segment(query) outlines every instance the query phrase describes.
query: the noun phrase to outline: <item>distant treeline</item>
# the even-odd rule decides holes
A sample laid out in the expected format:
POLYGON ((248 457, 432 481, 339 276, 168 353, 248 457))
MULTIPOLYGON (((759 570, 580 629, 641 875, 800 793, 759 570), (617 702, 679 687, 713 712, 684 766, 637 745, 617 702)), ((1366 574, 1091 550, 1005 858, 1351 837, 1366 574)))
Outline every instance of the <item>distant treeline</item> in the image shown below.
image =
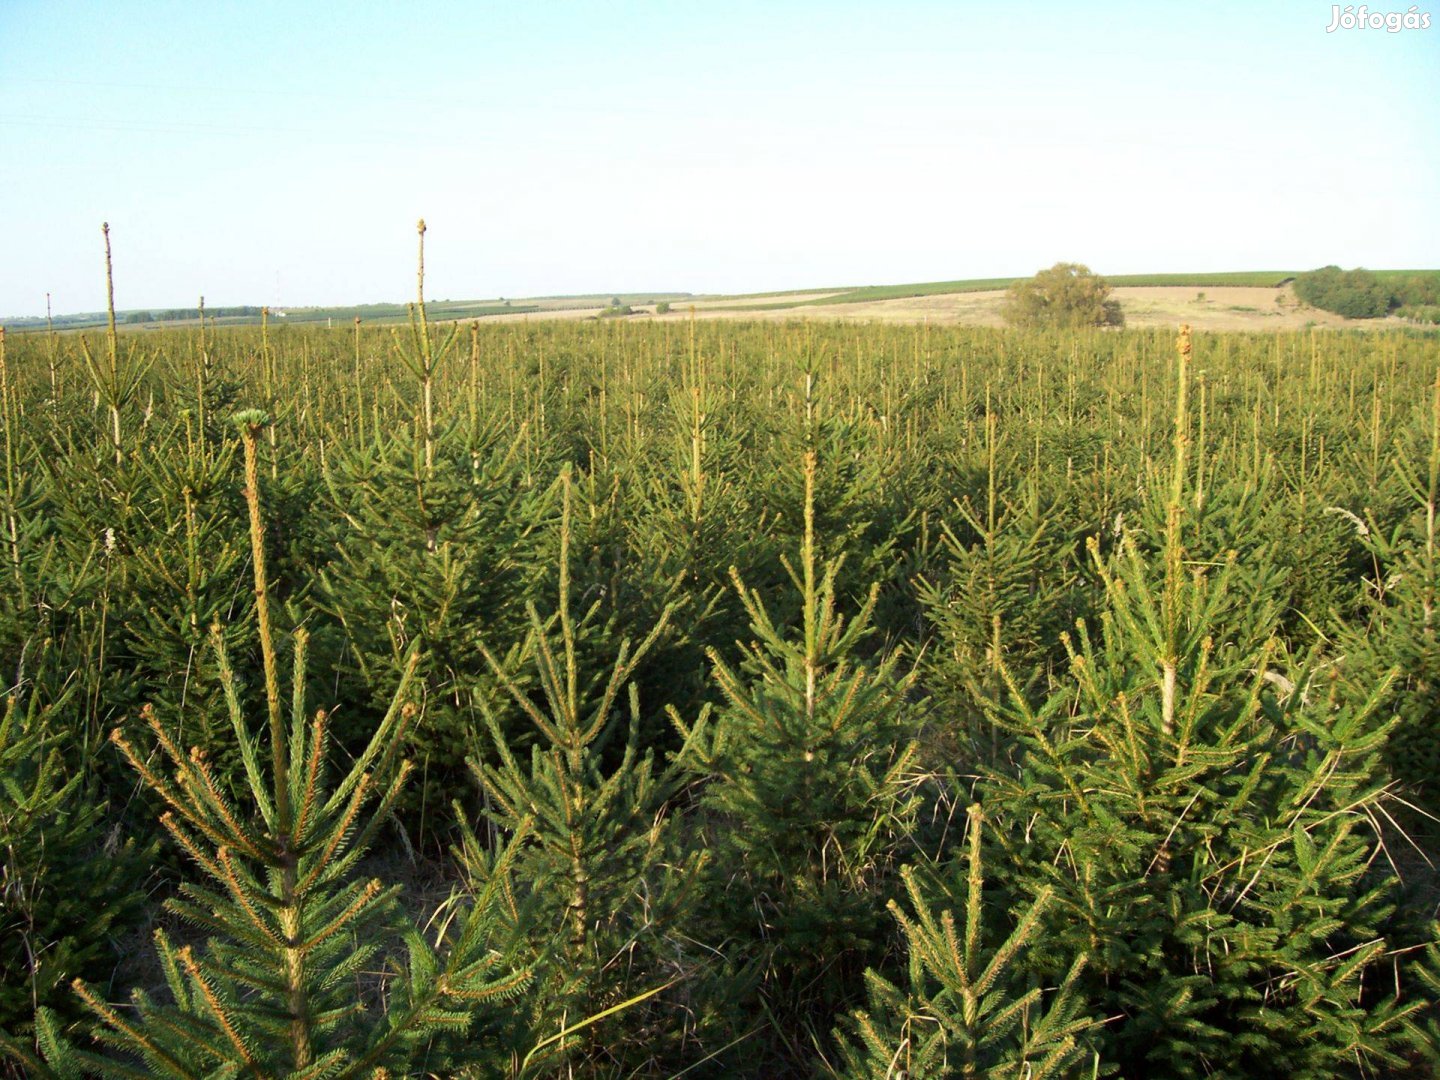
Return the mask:
POLYGON ((1406 274, 1389 273, 1381 274, 1359 268, 1347 271, 1333 265, 1297 276, 1294 287, 1298 298, 1315 307, 1351 318, 1378 318, 1394 313, 1420 322, 1440 323, 1440 273, 1433 272, 1406 274))
MULTIPOLYGON (((201 318, 200 308, 195 308, 134 311, 126 314, 123 321, 127 324, 143 324, 147 323, 181 321, 201 318)), ((263 313, 260 306, 232 306, 205 309, 205 314, 213 318, 242 317, 258 317, 263 313)))

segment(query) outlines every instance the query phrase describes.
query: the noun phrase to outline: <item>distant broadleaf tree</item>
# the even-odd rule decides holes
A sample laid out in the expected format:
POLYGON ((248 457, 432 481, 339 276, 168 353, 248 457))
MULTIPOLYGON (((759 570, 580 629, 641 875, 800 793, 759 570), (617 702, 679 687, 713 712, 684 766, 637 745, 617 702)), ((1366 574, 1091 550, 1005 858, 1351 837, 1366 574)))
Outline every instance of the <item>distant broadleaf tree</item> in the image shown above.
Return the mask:
POLYGON ((1003 309, 1004 319, 1013 326, 1074 328, 1090 326, 1122 326, 1124 321, 1118 302, 1112 299, 1109 284, 1083 264, 1061 262, 1028 278, 1013 283, 1008 290, 1003 309))

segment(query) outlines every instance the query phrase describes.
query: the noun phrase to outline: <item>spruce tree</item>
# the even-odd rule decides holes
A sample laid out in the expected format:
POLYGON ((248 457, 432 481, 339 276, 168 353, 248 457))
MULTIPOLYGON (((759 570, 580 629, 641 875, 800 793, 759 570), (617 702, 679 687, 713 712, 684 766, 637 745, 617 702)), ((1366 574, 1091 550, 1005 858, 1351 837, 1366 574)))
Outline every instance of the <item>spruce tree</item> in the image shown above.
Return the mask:
POLYGON ((1395 881, 1378 859, 1377 823, 1384 813, 1385 781, 1377 766, 1391 726, 1379 711, 1383 680, 1357 700, 1315 658, 1293 658, 1274 641, 1275 608, 1251 610, 1232 554, 1190 551, 1186 543, 1188 330, 1183 332, 1172 469, 1158 567, 1127 537, 1108 560, 1089 544, 1106 592, 1098 636, 1083 626, 1070 642, 1070 675, 1035 707, 1014 681, 986 707, 991 719, 1018 738, 1024 750, 1016 768, 992 771, 980 788, 996 819, 1003 880, 1016 898, 1054 889, 1036 950, 1025 963, 1040 979, 1059 979, 1082 953, 1089 959, 1077 988, 1090 1010, 1111 1019, 1098 1038, 1104 1060, 1123 1075, 1327 1077, 1355 1062, 1366 1068, 1399 1065, 1409 1022, 1422 1002, 1380 990, 1395 960, 1385 933, 1395 900, 1395 881))
POLYGON ((1056 988, 1043 987, 1024 975, 1020 955, 1040 947, 1041 915, 1053 901, 1054 891, 1046 887, 1008 922, 1009 934, 993 944, 994 913, 986 909, 982 844, 983 810, 977 803, 968 807, 968 842, 964 856, 945 867, 907 867, 902 873, 909 901, 908 913, 893 899, 889 905, 904 934, 909 979, 900 986, 873 970, 866 973, 868 1007, 847 1018, 841 1046, 844 1076, 867 1080, 878 1077, 903 1077, 907 1080, 1041 1080, 1074 1076, 1090 1056, 1084 1040, 1098 1021, 1087 1016, 1076 986, 1086 958, 1080 953, 1056 988))
POLYGON ((467 777, 465 762, 481 732, 479 696, 494 698, 479 642, 524 633, 519 597, 533 584, 530 535, 553 517, 552 489, 521 473, 520 452, 532 439, 525 427, 509 432, 500 420, 479 415, 468 428, 445 420, 437 380, 457 350, 457 331, 435 340, 424 300, 424 221, 420 233, 419 286, 406 331, 393 336, 393 354, 413 381, 403 392, 410 423, 376 430, 359 445, 341 440, 324 462, 325 490, 340 527, 316 590, 326 629, 317 635, 331 660, 346 678, 346 691, 363 702, 341 736, 349 746, 361 746, 394 690, 411 643, 422 644, 417 687, 426 703, 424 719, 406 735, 422 772, 403 809, 419 842, 429 828, 429 809, 443 808, 467 777))
POLYGON ((668 389, 668 425, 645 454, 629 460, 629 471, 614 478, 616 542, 628 564, 610 591, 621 595, 606 607, 620 612, 625 624, 649 626, 667 602, 679 610, 663 648, 654 650, 637 672, 643 699, 662 723, 646 736, 664 744, 672 733, 657 702, 692 715, 709 696, 707 648, 730 649, 745 627, 744 610, 729 584, 729 566, 778 565, 778 544, 768 533, 758 494, 747 485, 742 471, 745 433, 734 429, 729 409, 696 345, 692 326, 690 352, 676 386, 668 389))
POLYGON ((76 977, 108 979, 118 961, 118 937, 129 931, 143 902, 140 886, 154 848, 142 849, 108 825, 92 762, 95 748, 74 749, 76 682, 61 682, 46 666, 46 657, 30 657, 32 684, 7 696, 0 724, 0 851, 3 855, 3 891, 0 895, 0 1028, 17 1035, 29 1027, 37 1007, 57 1008, 70 1020, 77 1011, 68 997, 68 983, 76 977), (59 699, 45 702, 43 687, 60 683, 59 699))
POLYGON ((799 625, 791 630, 773 621, 766 597, 732 574, 755 636, 737 670, 712 653, 715 679, 725 699, 722 708, 704 711, 692 726, 674 718, 692 751, 692 767, 703 790, 700 806, 711 821, 707 840, 715 857, 707 897, 718 945, 736 964, 736 980, 751 979, 758 995, 746 1008, 770 1015, 777 1051, 802 1056, 801 1040, 828 1032, 836 1012, 859 997, 864 967, 882 957, 889 939, 884 904, 896 890, 898 865, 914 844, 923 780, 916 765, 919 706, 912 701, 914 673, 901 673, 899 652, 886 652, 869 665, 860 658, 878 588, 849 619, 838 611, 839 558, 820 564, 814 514, 816 455, 805 455, 804 531, 798 567, 785 563, 800 597, 799 625))
POLYGON ((357 866, 402 788, 411 765, 397 760, 405 729, 417 714, 407 697, 417 662, 413 651, 393 703, 362 753, 332 782, 328 711, 306 712, 305 632, 295 634, 291 703, 286 720, 272 630, 256 453, 262 414, 241 413, 259 637, 264 664, 266 718, 258 725, 245 715, 218 628, 214 636, 220 679, 246 784, 242 800, 225 793, 203 751, 185 752, 151 709, 146 714, 164 769, 118 730, 112 737, 148 789, 168 807, 160 822, 203 876, 186 882, 167 907, 209 935, 202 946, 175 944, 163 928, 154 937, 169 1001, 135 989, 128 1011, 108 1003, 100 990, 79 979, 74 988, 97 1018, 94 1049, 75 1046, 44 1011, 38 1025, 44 1064, 14 1045, 5 1048, 41 1075, 327 1077, 402 1075, 445 1067, 462 1044, 467 1062, 504 1072, 517 1055, 507 1009, 496 1007, 528 981, 498 911, 509 892, 507 860, 490 864, 487 886, 426 937, 395 910, 396 887, 358 876, 357 866), (398 962, 401 941, 405 959, 382 978, 378 1007, 367 1007, 366 972, 398 962))
MULTIPOLYGON (((642 747, 640 702, 633 673, 665 635, 672 612, 668 607, 641 641, 622 640, 608 673, 585 669, 581 644, 611 631, 594 624, 599 602, 576 619, 570 587, 571 486, 568 474, 563 478, 557 610, 548 620, 529 604, 530 632, 519 652, 503 662, 481 646, 496 679, 532 729, 519 737, 503 729, 495 710, 486 711, 495 763, 472 758, 471 766, 485 791, 488 823, 505 836, 520 833, 516 869, 535 905, 530 934, 538 968, 534 999, 538 1025, 562 1033, 548 1048, 547 1067, 558 1067, 565 1054, 581 1054, 588 1070, 632 1070, 671 1053, 687 1036, 684 1013, 675 1007, 639 1009, 632 1007, 687 973, 681 931, 704 855, 680 850, 670 806, 684 777, 678 768, 662 766, 653 747, 642 747), (516 668, 533 665, 535 690, 530 691, 516 679, 516 668), (592 1018, 621 1014, 597 1026, 592 1018), (512 749, 512 739, 530 751, 512 749)), ((466 830, 466 853, 484 850, 475 830, 466 830)))
MULTIPOLYGON (((748 467, 768 477, 767 490, 758 508, 773 520, 772 528, 791 545, 812 545, 819 564, 834 565, 836 598, 863 605, 873 585, 877 590, 871 617, 880 638, 891 633, 902 616, 893 610, 895 588, 903 579, 904 564, 898 553, 901 544, 917 527, 918 515, 895 490, 894 478, 901 470, 902 456, 895 446, 877 444, 871 426, 844 415, 836 402, 837 394, 827 393, 816 355, 806 355, 799 389, 787 392, 785 404, 791 413, 748 467)), ((773 615, 782 624, 798 617, 800 594, 786 587, 793 574, 784 565, 783 550, 775 550, 771 560, 747 571, 747 586, 770 595, 773 615)), ((909 603, 897 605, 907 615, 913 610, 909 603)))
POLYGON ((328 467, 331 504, 347 525, 316 585, 317 634, 342 677, 344 692, 360 706, 339 734, 348 746, 362 746, 397 685, 404 657, 416 641, 423 648, 417 687, 426 704, 425 720, 406 736, 423 775, 405 803, 412 834, 425 827, 419 808, 442 809, 466 774, 464 763, 481 731, 479 697, 494 695, 479 648, 482 638, 520 636, 520 597, 529 583, 527 535, 546 519, 551 498, 549 489, 520 487, 514 472, 514 444, 466 447, 455 432, 441 433, 431 447, 433 472, 424 472, 424 443, 409 432, 376 435, 370 445, 333 454, 328 467))
POLYGON ((224 716, 223 694, 209 637, 212 627, 221 626, 229 656, 247 659, 256 647, 253 624, 240 616, 248 553, 243 501, 236 499, 229 478, 234 473, 235 441, 204 441, 196 435, 197 423, 186 417, 183 440, 177 431, 158 434, 155 452, 140 462, 149 496, 145 510, 146 528, 127 561, 129 602, 120 605, 114 657, 127 678, 111 681, 108 704, 127 709, 149 702, 158 715, 199 725, 173 734, 181 745, 197 745, 208 753, 224 785, 239 781, 239 764, 224 716))
POLYGON ((969 687, 976 684, 992 693, 1000 687, 999 662, 1002 658, 1023 686, 1045 690, 1060 631, 1083 610, 1080 575, 1076 565, 1077 540, 1057 520, 1056 506, 1042 494, 1034 475, 1013 499, 1001 490, 998 420, 988 403, 985 413, 985 486, 983 506, 974 506, 968 498, 954 504, 955 523, 941 520, 937 566, 916 585, 933 641, 922 661, 950 750, 965 766, 995 759, 1002 753, 999 729, 983 720, 969 687))
POLYGON ((1364 623, 1339 622, 1338 634, 1346 649, 1344 666, 1352 680, 1384 679, 1389 668, 1396 669, 1387 703, 1401 720, 1387 747, 1387 759, 1396 778, 1433 810, 1440 804, 1440 695, 1440 520, 1440 382, 1437 378, 1433 392, 1426 459, 1418 463, 1398 454, 1393 468, 1410 501, 1410 509, 1393 529, 1386 531, 1372 515, 1368 522, 1355 518, 1356 530, 1372 558, 1372 576, 1366 583, 1363 599, 1364 623))

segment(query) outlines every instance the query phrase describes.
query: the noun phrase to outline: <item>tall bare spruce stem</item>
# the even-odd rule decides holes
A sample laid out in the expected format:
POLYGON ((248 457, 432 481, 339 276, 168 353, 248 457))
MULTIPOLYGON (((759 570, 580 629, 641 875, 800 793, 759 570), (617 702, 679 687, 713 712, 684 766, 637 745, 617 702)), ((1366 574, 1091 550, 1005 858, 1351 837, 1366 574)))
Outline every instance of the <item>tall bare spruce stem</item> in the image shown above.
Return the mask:
POLYGON ((257 438, 261 429, 261 424, 249 423, 242 428, 245 476, 244 498, 248 506, 258 629, 262 655, 274 773, 276 780, 277 814, 283 830, 289 830, 291 818, 287 783, 281 782, 288 774, 287 746, 282 721, 278 669, 270 615, 264 544, 264 526, 259 489, 257 438))

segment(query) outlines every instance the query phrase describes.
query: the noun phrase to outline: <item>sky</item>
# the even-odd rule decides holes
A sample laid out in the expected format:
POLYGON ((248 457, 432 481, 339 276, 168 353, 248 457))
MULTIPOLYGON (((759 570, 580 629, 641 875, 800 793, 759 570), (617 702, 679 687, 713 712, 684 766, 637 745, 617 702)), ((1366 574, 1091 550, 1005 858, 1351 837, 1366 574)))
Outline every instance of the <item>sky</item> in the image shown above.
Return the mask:
POLYGON ((56 313, 104 309, 102 220, 111 223, 117 307, 330 304, 407 300, 414 295, 416 219, 427 219, 427 298, 458 299, 633 291, 735 292, 1025 275, 1061 260, 1083 262, 1102 274, 1355 266, 1440 268, 1440 0, 1418 4, 1436 15, 1430 30, 1328 30, 1330 3, 968 3, 707 0, 382 3, 0 0, 0 316, 44 315, 47 291, 56 313))

